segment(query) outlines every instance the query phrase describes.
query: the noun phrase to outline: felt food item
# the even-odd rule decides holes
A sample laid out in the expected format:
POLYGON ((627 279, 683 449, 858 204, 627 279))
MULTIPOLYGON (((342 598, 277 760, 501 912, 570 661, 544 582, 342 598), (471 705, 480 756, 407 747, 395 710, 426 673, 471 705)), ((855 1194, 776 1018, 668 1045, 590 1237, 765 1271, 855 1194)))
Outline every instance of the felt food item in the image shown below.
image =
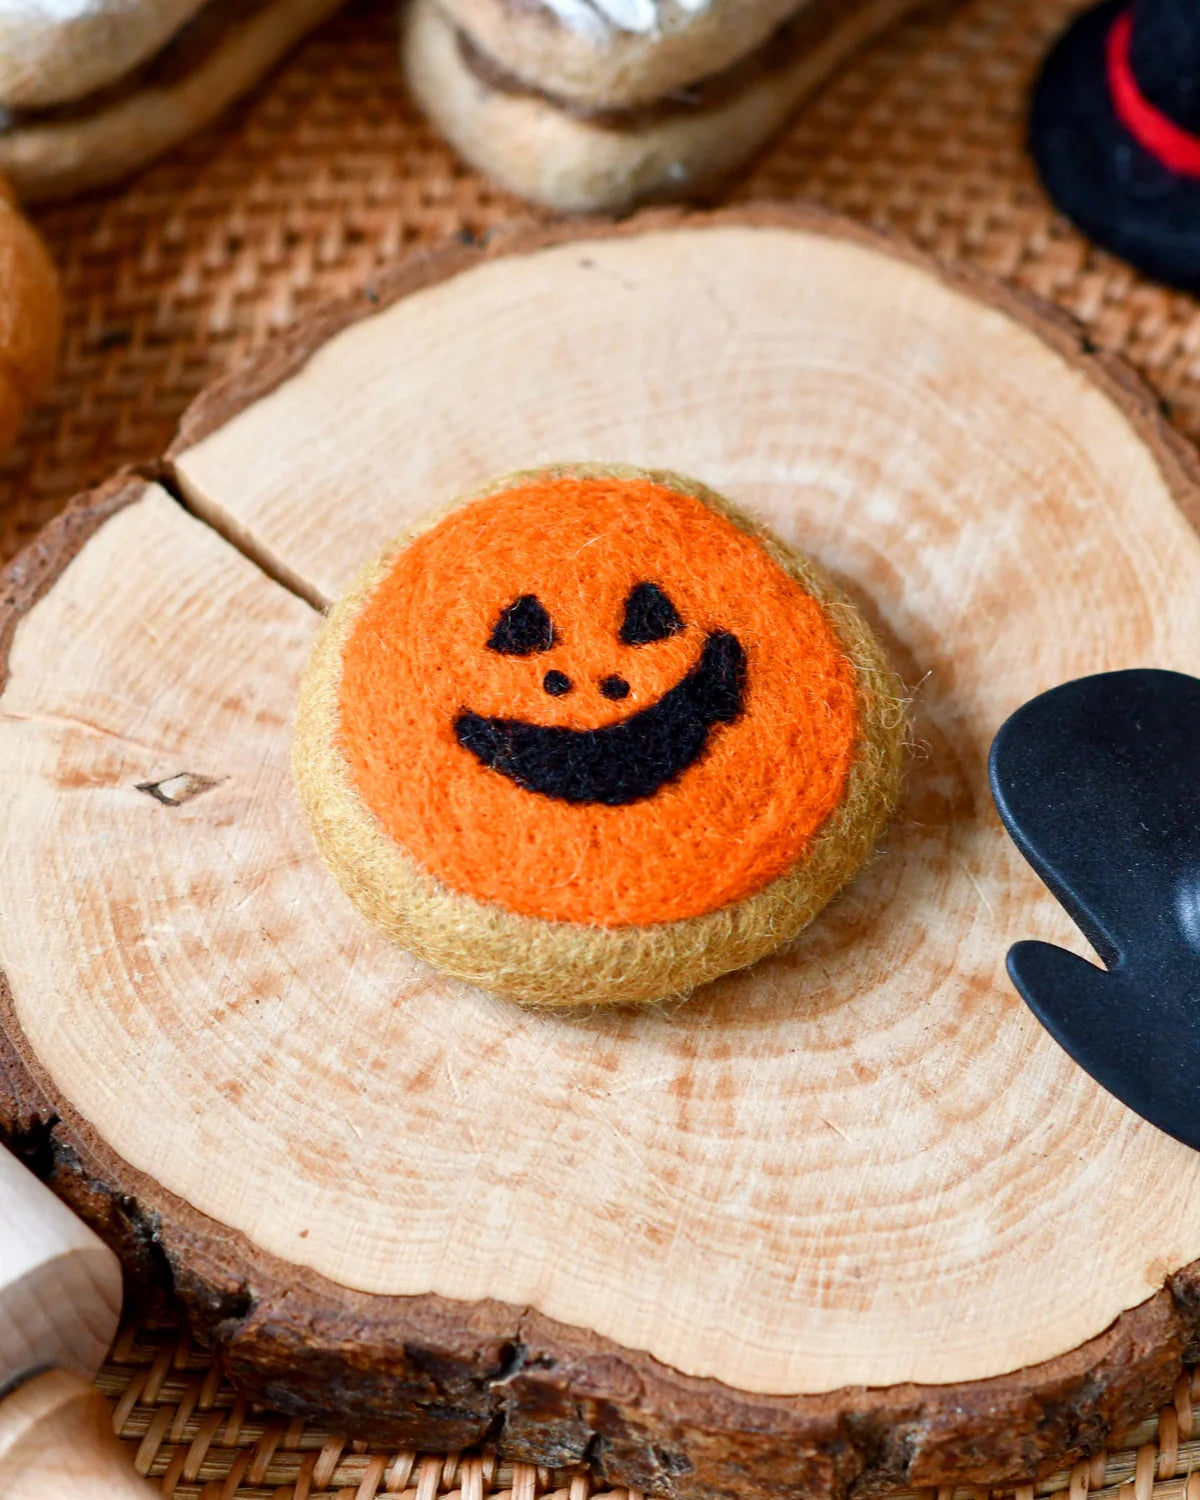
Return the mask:
POLYGON ((108 183, 136 169, 207 122, 254 83, 305 32, 336 9, 341 0, 52 0, 0 0, 0 168, 8 173, 21 196, 33 200, 63 196, 108 183))
POLYGON ((326 864, 365 916, 406 947, 453 975, 532 1004, 558 1007, 660 999, 758 959, 795 936, 863 862, 896 801, 904 721, 895 680, 865 623, 819 572, 703 486, 670 474, 585 465, 526 472, 499 481, 395 542, 368 567, 328 619, 301 692, 294 772, 326 864))
POLYGON ((1086 234, 1154 278, 1189 291, 1200 291, 1200 94, 1195 87, 1200 68, 1200 7, 1169 0, 1108 0, 1077 17, 1051 51, 1034 92, 1029 137, 1041 178, 1056 205, 1086 234))
POLYGON ((27 409, 41 396, 50 383, 54 370, 61 326, 61 301, 57 275, 42 241, 16 205, 10 186, 0 177, 0 411, 0 453, 9 447, 27 409))
POLYGON ((407 81, 421 107, 468 160, 516 193, 564 212, 619 211, 639 202, 692 196, 715 189, 776 131, 802 98, 852 51, 914 5, 911 0, 711 0, 415 0, 402 15, 402 62, 407 81))

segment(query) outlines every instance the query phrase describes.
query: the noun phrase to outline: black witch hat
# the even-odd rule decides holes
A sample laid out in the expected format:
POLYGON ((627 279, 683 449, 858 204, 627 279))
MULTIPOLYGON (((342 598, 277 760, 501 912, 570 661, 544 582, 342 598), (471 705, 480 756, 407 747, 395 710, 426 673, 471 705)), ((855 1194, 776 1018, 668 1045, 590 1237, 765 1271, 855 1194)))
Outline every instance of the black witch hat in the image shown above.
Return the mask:
POLYGON ((1085 233, 1154 278, 1188 291, 1200 292, 1200 0, 1107 0, 1076 20, 1051 50, 1035 89, 1031 115, 1031 149, 1046 187, 1057 206, 1085 233))

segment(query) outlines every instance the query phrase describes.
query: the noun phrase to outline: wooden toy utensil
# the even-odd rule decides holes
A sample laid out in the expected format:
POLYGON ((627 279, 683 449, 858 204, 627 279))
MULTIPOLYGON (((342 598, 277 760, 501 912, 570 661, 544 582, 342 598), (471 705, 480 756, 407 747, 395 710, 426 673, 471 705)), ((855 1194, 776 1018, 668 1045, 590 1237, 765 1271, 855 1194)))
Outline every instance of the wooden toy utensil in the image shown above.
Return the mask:
POLYGON ((108 1405, 90 1382, 115 1334, 121 1303, 121 1275, 116 1256, 11 1154, 0 1148, 0 1495, 5 1500, 40 1500, 69 1494, 73 1500, 145 1500, 153 1493, 129 1463, 113 1436, 108 1405))
POLYGON ((1021 851, 1094 948, 1105 969, 1048 942, 1020 941, 1009 951, 1008 971, 1019 992, 1049 1032, 1096 1081, 1147 1120, 1193 1148, 1200 1148, 1200 680, 1175 672, 1141 669, 1101 674, 1066 683, 1026 703, 1003 724, 992 745, 990 767, 992 790, 1003 823, 1021 851))

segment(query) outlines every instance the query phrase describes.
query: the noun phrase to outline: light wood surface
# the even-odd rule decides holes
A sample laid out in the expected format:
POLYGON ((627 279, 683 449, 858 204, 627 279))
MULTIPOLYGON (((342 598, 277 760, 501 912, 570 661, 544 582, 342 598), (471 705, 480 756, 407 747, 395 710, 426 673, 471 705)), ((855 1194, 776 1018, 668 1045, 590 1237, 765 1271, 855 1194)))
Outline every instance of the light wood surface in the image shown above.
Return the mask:
POLYGON ((0 1404, 0 1494, 7 1500, 149 1500, 156 1491, 140 1477, 112 1434, 111 1411, 103 1396, 81 1376, 62 1370, 48 1372, 27 1383, 0 1404))
MULTIPOLYGON (((1069 1443, 1170 1384, 1187 1335, 1162 1284, 1200 1255, 1200 1160, 1103 1095, 1040 1031, 1004 978, 1005 948, 1022 935, 1080 943, 1004 837, 985 787, 989 737, 1018 703, 1065 677, 1136 664, 1200 671, 1200 547, 1175 502, 1195 505, 1195 481, 1143 395, 1052 323, 820 224, 731 222, 576 238, 532 253, 492 256, 450 278, 419 271, 339 333, 336 316, 207 401, 185 430, 170 472, 196 516, 152 485, 96 530, 16 626, 1 705, 0 962, 12 992, 7 1025, 29 1074, 57 1103, 88 1172, 119 1183, 154 1219, 184 1282, 247 1298, 221 1326, 243 1376, 272 1361, 272 1400, 314 1389, 279 1363, 290 1317, 299 1355, 417 1343, 442 1351, 465 1442, 499 1419, 520 1451, 585 1456, 691 1494, 710 1482, 816 1489, 842 1461, 926 1482, 950 1465, 999 1477, 1037 1459, 1070 1409, 1069 1443), (790 952, 707 990, 686 1007, 562 1022, 450 985, 366 931, 313 856, 287 776, 289 711, 320 603, 410 517, 500 470, 575 457, 691 470, 835 572, 876 622, 914 693, 908 801, 876 861, 790 952), (846 1447, 846 1412, 910 1423, 903 1454, 846 1447), (575 1416, 519 1400, 554 1387, 575 1416), (183 779, 190 795, 164 801, 143 789, 183 779)), ((361 1397, 380 1421, 434 1423, 426 1367, 387 1398, 361 1397)))
POLYGON ((98 1369, 117 1331, 122 1291, 120 1266, 112 1252, 13 1156, 0 1147, 0 1390, 47 1366, 66 1366, 90 1377, 98 1369))

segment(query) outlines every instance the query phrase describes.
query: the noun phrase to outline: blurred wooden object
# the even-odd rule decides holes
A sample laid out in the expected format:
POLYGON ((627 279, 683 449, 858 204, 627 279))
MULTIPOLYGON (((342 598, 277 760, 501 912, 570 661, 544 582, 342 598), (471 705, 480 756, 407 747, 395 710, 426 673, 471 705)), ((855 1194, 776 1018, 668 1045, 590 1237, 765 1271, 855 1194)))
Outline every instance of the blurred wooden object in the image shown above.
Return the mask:
POLYGON ((41 1500, 70 1494, 71 1500, 146 1500, 150 1493, 113 1437, 111 1407, 90 1382, 113 1340, 121 1306, 121 1272, 114 1254, 9 1153, 0 1148, 0 1391, 8 1391, 0 1402, 0 1495, 6 1500, 41 1500))

